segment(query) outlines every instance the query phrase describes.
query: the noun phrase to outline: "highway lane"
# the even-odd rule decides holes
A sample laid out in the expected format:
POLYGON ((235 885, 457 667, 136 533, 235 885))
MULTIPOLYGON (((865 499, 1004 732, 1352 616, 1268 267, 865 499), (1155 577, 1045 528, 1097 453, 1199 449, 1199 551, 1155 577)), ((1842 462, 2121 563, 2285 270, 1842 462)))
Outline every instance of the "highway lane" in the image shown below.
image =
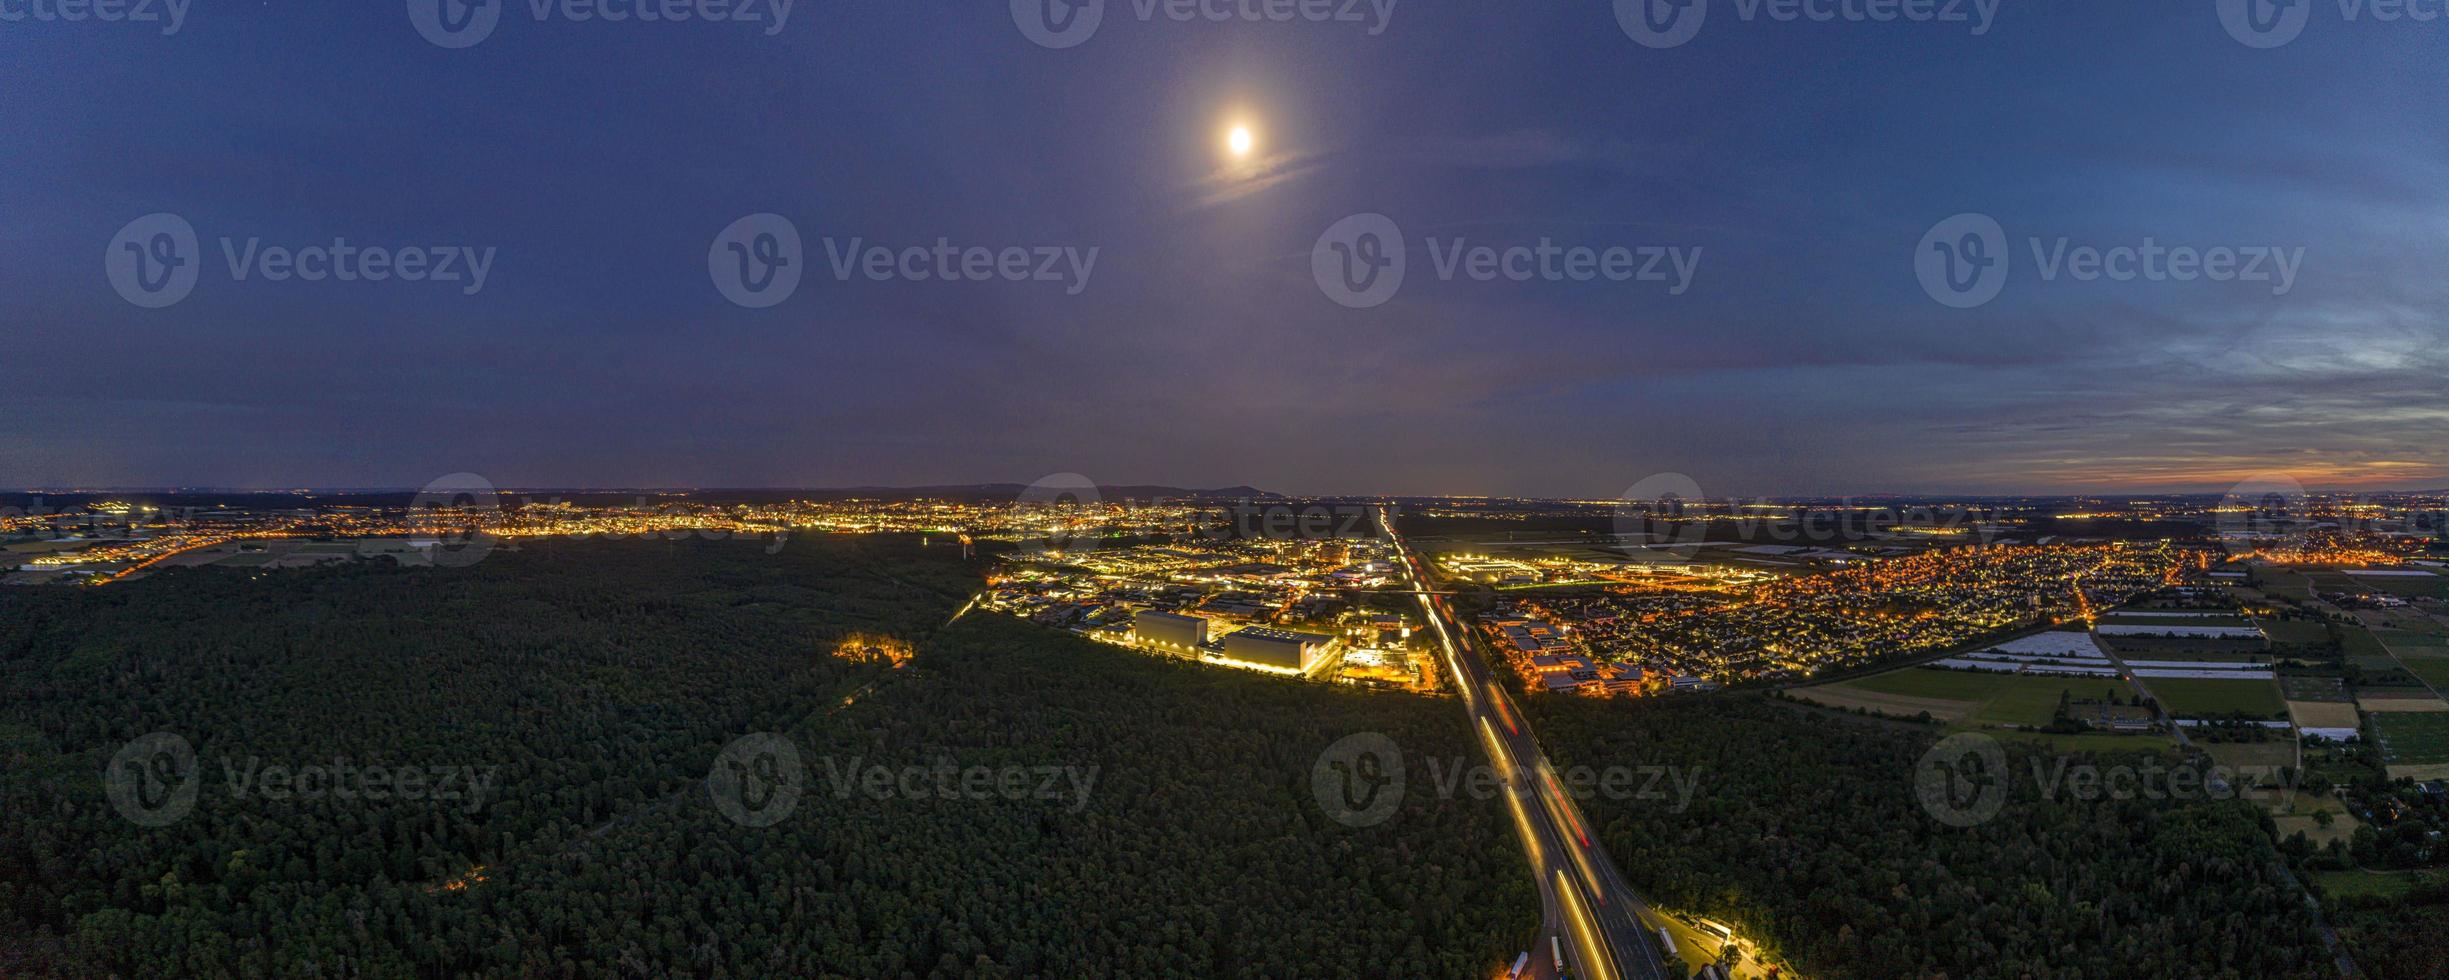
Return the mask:
POLYGON ((1526 975, 1550 979, 1561 972, 1550 952, 1551 936, 1564 951, 1566 973, 1585 980, 1662 980, 1670 976, 1645 931, 1644 917, 1654 915, 1623 882, 1592 829, 1556 779, 1525 718, 1492 677, 1471 635, 1454 621, 1448 598, 1428 591, 1426 571, 1399 536, 1382 508, 1377 515, 1440 647, 1441 657, 1492 762, 1511 789, 1505 796, 1540 887, 1544 909, 1543 928, 1526 975))

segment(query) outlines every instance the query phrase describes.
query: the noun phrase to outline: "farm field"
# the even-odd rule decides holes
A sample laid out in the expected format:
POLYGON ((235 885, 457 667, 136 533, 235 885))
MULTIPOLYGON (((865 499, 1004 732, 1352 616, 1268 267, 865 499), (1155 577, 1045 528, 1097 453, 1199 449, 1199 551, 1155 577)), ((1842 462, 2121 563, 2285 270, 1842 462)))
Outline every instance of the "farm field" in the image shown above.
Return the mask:
POLYGON ((2449 656, 2439 656, 2409 656, 2400 658, 2406 669, 2428 683, 2435 691, 2449 690, 2449 656))
POLYGON ((2176 746, 2172 737, 2154 734, 2112 734, 2096 733, 2064 734, 2028 731, 2014 731, 1958 726, 1949 731, 1981 731, 2003 741, 2020 741, 2048 745, 2051 750, 2063 753, 2121 751, 2170 750, 2176 746))
POLYGON ((2099 624, 2106 625, 2141 627, 2165 627, 2172 631, 2201 627, 2215 627, 2232 628, 2253 626, 2254 622, 2243 616, 2205 612, 2200 614, 2181 610, 2112 611, 2100 617, 2099 624))
POLYGON ((2200 746, 2217 762, 2232 767, 2258 772, 2267 773, 2281 766, 2290 766, 2296 763, 2296 745, 2290 736, 2284 739, 2262 742, 2208 743, 2200 746))
POLYGON ((1970 701, 1911 696, 1866 690, 1842 683, 1799 688, 1789 692, 1798 698, 1830 708, 1849 710, 1859 708, 1893 716, 1910 717, 1926 712, 1936 719, 1956 722, 1969 714, 1975 703, 1970 701))
POLYGON ((2148 689, 2171 715, 2182 717, 2210 717, 2240 713, 2256 717, 2270 717, 2284 713, 2286 709, 2274 682, 2259 680, 2229 680, 2194 678, 2156 678, 2144 680, 2148 689))
POLYGON ((2349 660, 2361 666, 2386 666, 2394 663, 2394 656, 2388 648, 2368 630, 2355 627, 2341 627, 2341 645, 2349 660))
POLYGON ((2337 729, 2351 729, 2360 727, 2360 713, 2352 702, 2288 700, 2285 705, 2291 720, 2300 728, 2337 729))
POLYGON ((2436 575, 2418 577, 2408 576, 2370 576, 2342 575, 2346 580, 2356 586, 2403 597, 2424 597, 2449 598, 2449 579, 2436 575))
POLYGON ((2325 894, 2333 898, 2356 896, 2371 896, 2394 899, 2408 893, 2420 879, 2415 873, 2390 873, 2355 870, 2322 872, 2315 875, 2325 894))
POLYGON ((2302 645, 2323 643, 2328 639, 2327 630, 2322 623, 2308 620, 2271 618, 2260 622, 2273 644, 2288 645, 2302 645))
POLYGON ((2311 701, 2352 702, 2345 690, 2343 681, 2337 677, 2326 676, 2282 675, 2278 680, 2285 698, 2291 701, 2311 701))
POLYGON ((2363 825, 2352 814, 2345 812, 2336 800, 2301 792, 2288 802, 2270 807, 2279 838, 2283 840, 2300 831, 2317 847, 2326 847, 2332 839, 2352 841, 2355 829, 2363 825), (2312 814, 2318 810, 2327 810, 2332 816, 2330 827, 2324 828, 2312 814))
POLYGON ((2311 600, 2311 582, 2305 575, 2291 571, 2279 571, 2265 569, 2258 577, 2258 587, 2268 595, 2307 601, 2311 600))
POLYGON ((2357 704, 2364 712, 2383 713, 2408 713, 2449 712, 2449 702, 2421 691, 2411 689, 2392 692, 2377 692, 2367 691, 2358 695, 2357 704))
POLYGON ((2250 661, 2268 659, 2267 652, 2259 641, 2233 641, 2202 638, 2174 638, 2126 634, 2122 635, 2101 635, 2096 638, 2109 649, 2124 657, 2148 659, 2184 659, 2250 661))
POLYGON ((2449 765, 2449 712, 2400 712, 2377 714, 2371 718, 2372 735, 2393 778, 2400 776, 2402 767, 2435 767, 2449 765))
POLYGON ((2394 629, 2382 629, 2373 631, 2377 639, 2392 650, 2402 654, 2430 652, 2449 654, 2449 634, 2416 630, 2394 629))
MULTIPOLYGON (((2055 677, 1908 668, 1846 682, 1844 686, 1877 694, 1934 699, 1965 703, 1955 718, 1978 723, 2044 725, 2051 721, 2063 693, 2085 698, 2099 698, 2112 692, 2122 698, 2132 698, 2132 690, 2125 682, 2110 677, 2055 677)), ((1813 688, 1796 692, 1807 695, 1813 688)))

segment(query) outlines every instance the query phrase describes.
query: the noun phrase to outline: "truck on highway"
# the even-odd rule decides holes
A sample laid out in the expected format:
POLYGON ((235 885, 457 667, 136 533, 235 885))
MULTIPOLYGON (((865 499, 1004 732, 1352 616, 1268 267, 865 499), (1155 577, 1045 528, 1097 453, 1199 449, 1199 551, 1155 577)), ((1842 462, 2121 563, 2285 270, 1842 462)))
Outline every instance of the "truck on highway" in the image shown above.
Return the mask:
POLYGON ((1522 951, 1507 974, 1508 980, 1519 980, 1524 974, 1530 959, 1529 951, 1522 951))
POLYGON ((1677 947, 1668 929, 1664 926, 1659 926, 1656 930, 1661 942, 1666 959, 1672 960, 1678 956, 1677 947))

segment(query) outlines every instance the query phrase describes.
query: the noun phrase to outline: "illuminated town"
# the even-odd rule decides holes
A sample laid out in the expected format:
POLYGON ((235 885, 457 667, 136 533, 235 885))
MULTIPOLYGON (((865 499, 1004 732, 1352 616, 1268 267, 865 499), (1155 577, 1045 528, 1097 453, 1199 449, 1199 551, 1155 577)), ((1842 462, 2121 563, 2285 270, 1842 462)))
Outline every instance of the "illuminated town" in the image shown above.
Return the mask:
MULTIPOLYGON (((1954 502, 1438 500, 1407 502, 1410 518, 1467 528, 1458 536, 1421 538, 1437 588, 1476 597, 1472 624, 1488 648, 1536 691, 1652 695, 1803 678, 1825 671, 1962 646, 2005 631, 2084 620, 2165 585, 2219 581, 2268 564, 2387 569, 2414 555, 2436 527, 2444 500, 2415 496, 2342 499, 2310 494, 2281 512, 2244 501, 2192 498, 1954 502), (2188 540, 2080 532, 2107 523, 2150 528, 2192 521, 2188 540), (1516 526, 1595 521, 1569 540, 1525 543, 1516 526)), ((361 558, 430 565, 475 542, 514 548, 521 539, 737 538, 780 549, 796 534, 910 534, 989 562, 979 607, 1148 653, 1299 678, 1426 692, 1448 688, 1385 540, 1316 520, 1306 533, 1264 534, 1228 499, 1098 500, 1092 488, 1046 500, 933 496, 735 501, 672 492, 585 501, 553 494, 442 493, 405 501, 300 496, 296 506, 143 503, 113 498, 0 512, 15 584, 112 584, 172 567, 294 568, 361 558)), ((2375 589, 2364 602, 2397 602, 2375 589)))

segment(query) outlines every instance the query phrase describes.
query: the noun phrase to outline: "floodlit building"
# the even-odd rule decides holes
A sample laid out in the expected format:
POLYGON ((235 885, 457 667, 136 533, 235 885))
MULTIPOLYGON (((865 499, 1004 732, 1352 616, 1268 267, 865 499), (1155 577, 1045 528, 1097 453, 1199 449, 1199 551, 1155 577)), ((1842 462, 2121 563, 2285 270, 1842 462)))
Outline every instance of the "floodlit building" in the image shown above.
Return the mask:
POLYGON ((1274 669, 1307 673, 1321 661, 1338 651, 1341 641, 1332 636, 1254 626, 1223 637, 1222 655, 1226 659, 1274 669))
POLYGON ((1176 654, 1189 655, 1208 641, 1207 620, 1202 617, 1155 611, 1141 611, 1133 619, 1133 642, 1176 654))

